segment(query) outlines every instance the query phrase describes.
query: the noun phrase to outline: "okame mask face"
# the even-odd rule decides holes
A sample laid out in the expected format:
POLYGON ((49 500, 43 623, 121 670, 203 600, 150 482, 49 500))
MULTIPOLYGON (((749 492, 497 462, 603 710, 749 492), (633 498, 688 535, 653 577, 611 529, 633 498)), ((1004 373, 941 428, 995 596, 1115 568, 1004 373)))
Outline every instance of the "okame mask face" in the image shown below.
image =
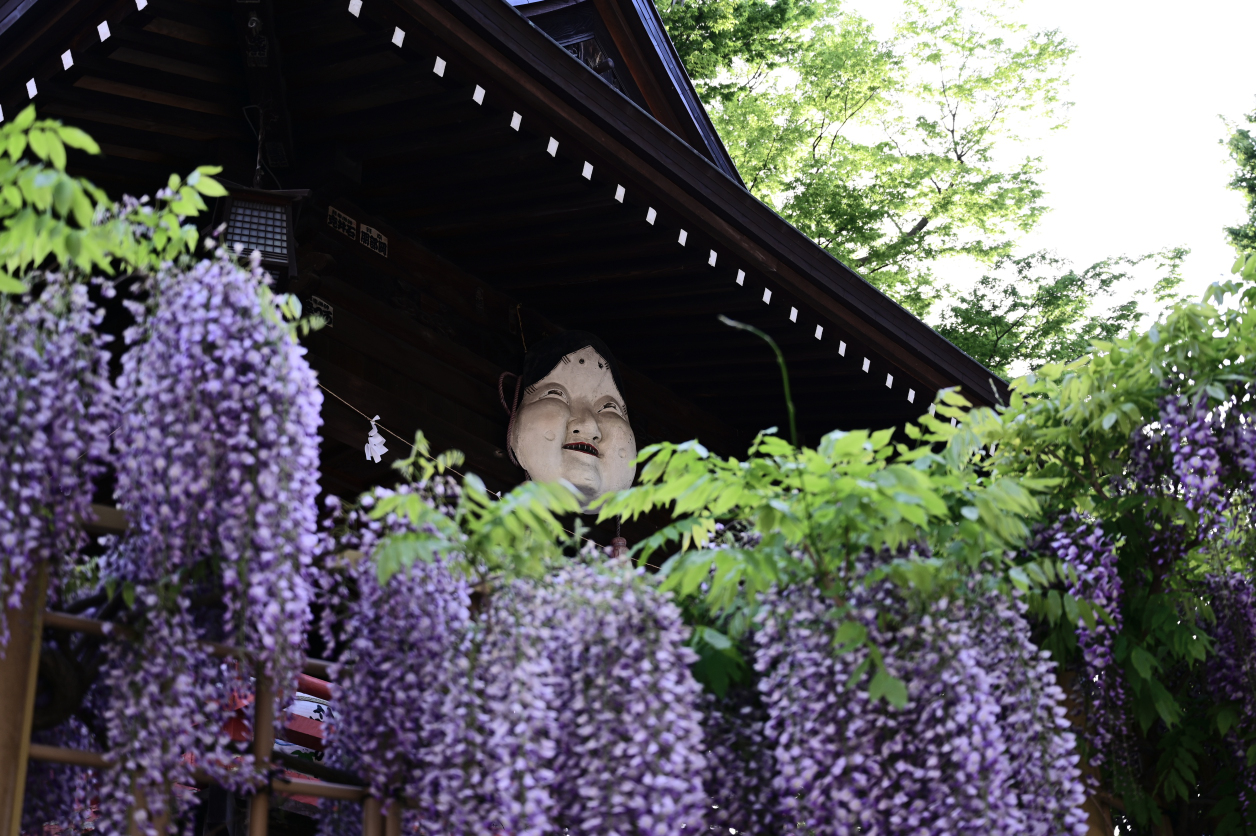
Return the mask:
POLYGON ((583 495, 585 506, 604 493, 631 487, 635 474, 636 445, 622 395, 617 387, 608 362, 590 345, 564 356, 546 375, 523 393, 510 440, 515 456, 533 481, 567 480, 583 495))

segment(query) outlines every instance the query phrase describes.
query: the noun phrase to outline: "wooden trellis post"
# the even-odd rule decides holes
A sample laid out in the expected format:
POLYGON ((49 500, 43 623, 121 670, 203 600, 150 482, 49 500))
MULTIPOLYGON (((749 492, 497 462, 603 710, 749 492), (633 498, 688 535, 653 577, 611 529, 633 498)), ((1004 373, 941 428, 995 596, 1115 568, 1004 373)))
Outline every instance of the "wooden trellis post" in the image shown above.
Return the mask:
POLYGON ((21 821, 42 634, 42 617, 46 595, 47 577, 46 566, 42 566, 28 585, 19 608, 7 610, 9 641, 0 660, 0 826, 4 827, 3 836, 20 836, 21 821))
POLYGON ((379 799, 368 795, 363 801, 363 821, 362 836, 383 836, 383 819, 381 815, 381 803, 379 799))
MULTIPOLYGON (((254 769, 269 773, 271 754, 274 747, 274 719, 275 697, 273 683, 259 665, 255 679, 253 743, 254 769)), ((268 782, 266 786, 259 789, 252 799, 250 806, 249 836, 267 836, 268 828, 270 788, 268 782)))
POLYGON ((401 836, 402 817, 402 802, 398 799, 393 799, 390 804, 384 823, 384 836, 401 836))

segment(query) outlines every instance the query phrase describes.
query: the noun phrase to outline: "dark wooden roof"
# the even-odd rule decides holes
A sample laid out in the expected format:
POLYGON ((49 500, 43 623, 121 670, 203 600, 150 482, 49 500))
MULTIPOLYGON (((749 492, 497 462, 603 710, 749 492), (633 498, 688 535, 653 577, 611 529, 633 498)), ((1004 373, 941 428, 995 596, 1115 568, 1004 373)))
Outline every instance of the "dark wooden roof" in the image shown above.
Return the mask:
POLYGON ((741 183, 740 177, 683 67, 652 0, 506 0, 535 25, 570 51, 571 43, 589 34, 595 34, 620 65, 611 71, 622 84, 617 85, 627 97, 709 159, 722 171, 741 183))
MULTIPOLYGON (((263 188, 309 188, 312 196, 300 204, 298 291, 332 298, 340 318, 313 349, 325 379, 357 394, 363 408, 407 416, 390 423, 407 434, 417 426, 468 451, 479 470, 506 484, 518 474, 500 455, 504 426, 495 389, 497 371, 518 368, 523 342, 558 328, 581 328, 599 333, 632 370, 635 392, 627 394, 643 439, 699 437, 733 453, 758 429, 785 421, 780 380, 773 358, 758 340, 717 323, 718 313, 751 322, 771 333, 787 353, 803 433, 811 443, 833 427, 892 426, 919 414, 940 387, 958 385, 975 402, 988 403, 1005 387, 997 378, 797 231, 747 191, 731 170, 648 0, 590 0, 625 38, 618 46, 639 89, 669 90, 661 102, 632 101, 503 0, 365 0, 356 16, 346 0, 150 0, 141 12, 133 0, 10 0, 0 6, 0 105, 8 117, 27 103, 27 79, 34 79, 40 112, 84 127, 101 141, 106 157, 73 159, 74 167, 114 193, 157 189, 168 172, 216 161, 232 180, 250 184, 259 152, 255 128, 265 120, 263 188), (322 224, 330 205, 380 230, 394 243, 388 259, 336 237, 322 224), (250 66, 246 56, 261 49, 246 25, 249 14, 260 14, 266 66, 250 66), (105 21, 111 34, 102 44, 96 26, 105 21)), ((365 431, 361 418, 345 412, 344 481, 352 483, 365 431)))

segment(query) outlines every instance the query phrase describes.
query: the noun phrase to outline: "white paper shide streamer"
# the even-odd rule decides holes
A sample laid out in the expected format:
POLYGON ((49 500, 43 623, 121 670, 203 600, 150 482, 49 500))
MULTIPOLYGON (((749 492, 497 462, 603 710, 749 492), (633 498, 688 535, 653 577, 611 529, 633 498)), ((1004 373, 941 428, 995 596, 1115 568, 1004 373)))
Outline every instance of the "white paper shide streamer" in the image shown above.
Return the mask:
POLYGON ((388 451, 383 438, 380 434, 376 424, 380 417, 377 415, 371 419, 371 427, 365 447, 365 458, 379 464, 382 455, 388 451))

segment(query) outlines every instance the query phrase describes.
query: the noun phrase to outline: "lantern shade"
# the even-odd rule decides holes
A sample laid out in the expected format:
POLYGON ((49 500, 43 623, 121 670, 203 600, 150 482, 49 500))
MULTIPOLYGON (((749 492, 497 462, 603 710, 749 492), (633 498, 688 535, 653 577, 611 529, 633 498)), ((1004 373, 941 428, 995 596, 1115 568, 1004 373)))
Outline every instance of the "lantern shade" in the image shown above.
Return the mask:
POLYGON ((240 245, 242 256, 258 251, 264 266, 279 280, 296 277, 296 247, 295 238, 296 208, 300 200, 308 196, 309 190, 266 190, 249 188, 226 181, 222 181, 230 194, 220 200, 215 213, 216 223, 225 225, 221 243, 230 249, 240 245))
POLYGON ((229 210, 225 240, 226 245, 242 244, 245 252, 260 250, 265 261, 288 263, 290 250, 289 231, 289 218, 290 206, 286 204, 266 203, 240 198, 233 199, 229 210))

